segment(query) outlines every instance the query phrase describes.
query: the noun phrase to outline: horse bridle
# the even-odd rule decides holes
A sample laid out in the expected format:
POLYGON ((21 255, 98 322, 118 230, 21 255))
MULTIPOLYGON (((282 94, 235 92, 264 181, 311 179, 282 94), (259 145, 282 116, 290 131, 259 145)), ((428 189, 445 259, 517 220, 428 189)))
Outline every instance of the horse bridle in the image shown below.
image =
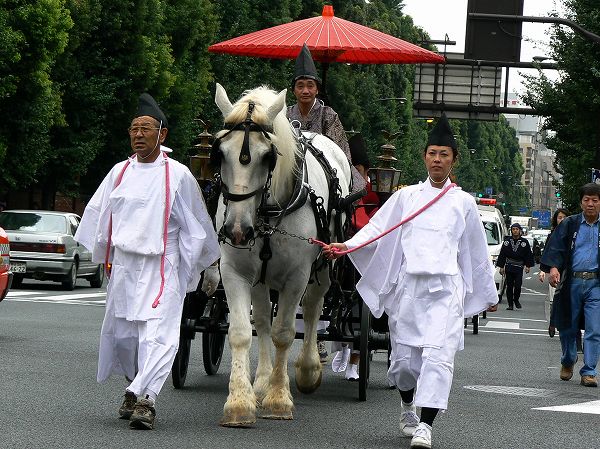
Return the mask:
POLYGON ((220 144, 222 139, 234 131, 244 131, 244 137, 242 146, 240 150, 239 161, 241 165, 248 165, 251 161, 251 157, 249 145, 249 138, 250 132, 261 132, 266 139, 270 142, 271 148, 269 155, 270 159, 267 180, 263 186, 251 192, 244 194, 235 194, 230 192, 226 184, 221 180, 221 189, 223 197, 226 201, 230 201, 239 202, 260 194, 262 195, 269 187, 273 171, 275 167, 278 153, 277 149, 272 142, 271 137, 268 133, 273 133, 273 127, 259 124, 250 119, 255 106, 255 102, 249 102, 247 114, 244 121, 236 124, 225 123, 224 128, 228 130, 227 132, 215 140, 212 147, 210 157, 211 163, 216 166, 221 163, 220 144))

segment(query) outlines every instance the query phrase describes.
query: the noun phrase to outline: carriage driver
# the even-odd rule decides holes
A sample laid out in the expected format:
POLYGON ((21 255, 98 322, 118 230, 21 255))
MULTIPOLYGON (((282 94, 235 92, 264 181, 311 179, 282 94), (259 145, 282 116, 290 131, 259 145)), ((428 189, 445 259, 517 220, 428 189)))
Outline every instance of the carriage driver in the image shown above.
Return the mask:
MULTIPOLYGON (((292 82, 292 90, 297 100, 297 104, 287 107, 287 116, 289 121, 299 121, 301 131, 307 131, 324 135, 337 144, 344 152, 350 162, 352 161, 349 145, 342 125, 338 115, 331 107, 325 105, 322 100, 317 98, 321 84, 321 80, 317 74, 316 68, 308 47, 304 44, 295 62, 294 75, 292 82)), ((351 193, 357 192, 365 188, 366 184, 365 180, 351 163, 352 181, 351 193)))
POLYGON ((355 248, 391 228, 413 213, 418 213, 415 218, 377 241, 350 254, 350 258, 362 276, 356 288, 376 318, 387 312, 392 350, 387 380, 400 391, 400 433, 412 438, 411 447, 431 448, 433 422, 439 411, 447 409, 453 375, 455 354, 464 347, 463 319, 487 309, 494 310, 498 299, 484 231, 474 199, 459 188, 451 186, 449 176, 457 157, 458 149, 446 116, 442 116, 429 136, 423 157, 428 176, 424 182, 400 189, 392 195, 361 230, 345 243, 333 243, 324 249, 325 255, 335 259, 340 255, 331 249, 355 248), (421 407, 420 419, 416 413, 416 407, 421 407), (427 204, 436 198, 440 198, 426 209, 427 204))
POLYGON ((139 429, 153 429, 155 419, 155 401, 171 369, 178 347, 183 301, 186 293, 197 288, 202 271, 219 258, 217 237, 196 181, 187 167, 168 157, 162 144, 167 136, 167 119, 152 97, 145 93, 140 96, 137 111, 129 127, 130 144, 134 154, 126 161, 120 162, 113 167, 87 205, 75 239, 91 251, 93 262, 107 263, 108 280, 105 315, 101 331, 97 380, 104 383, 111 374, 123 376, 128 380, 123 402, 118 411, 120 418, 129 420, 129 427, 139 429))

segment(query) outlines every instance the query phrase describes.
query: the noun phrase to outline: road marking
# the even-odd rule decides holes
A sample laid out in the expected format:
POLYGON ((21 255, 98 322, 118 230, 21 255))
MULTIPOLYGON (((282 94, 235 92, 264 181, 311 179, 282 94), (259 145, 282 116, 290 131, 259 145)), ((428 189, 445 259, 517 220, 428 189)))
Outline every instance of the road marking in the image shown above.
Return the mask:
POLYGON ((34 291, 9 291, 6 297, 8 298, 20 296, 25 296, 34 294, 38 294, 38 292, 34 291))
POLYGON ((61 300, 63 301, 55 300, 47 300, 43 297, 35 297, 31 298, 13 298, 9 300, 12 302, 27 302, 46 303, 55 304, 78 305, 105 306, 106 300, 91 301, 79 300, 61 300))
POLYGON ((535 296, 547 296, 548 293, 546 292, 540 292, 536 290, 525 287, 522 287, 522 293, 535 296))
POLYGON ((480 327, 490 328, 503 329, 519 329, 520 325, 521 324, 517 322, 495 321, 488 321, 485 325, 480 327))
POLYGON ((498 317, 490 316, 489 313, 486 319, 491 320, 511 320, 522 321, 543 322, 547 322, 547 320, 543 319, 520 318, 507 317, 503 316, 504 317, 498 317))
POLYGON ((553 411, 558 412, 575 413, 596 414, 600 415, 600 400, 595 400, 597 401, 592 401, 580 403, 558 406, 542 407, 532 408, 532 410, 553 411))
POLYGON ((6 300, 14 302, 29 302, 46 303, 70 305, 81 305, 104 306, 106 302, 106 292, 102 291, 98 291, 90 293, 74 293, 52 294, 54 292, 26 291, 12 291, 8 293, 6 300))
MULTIPOLYGON (((539 336, 544 336, 548 339, 547 333, 544 335, 543 333, 537 334, 538 333, 524 332, 506 331, 490 330, 480 327, 479 332, 482 333, 506 334, 516 335, 539 336)), ((547 332, 547 331, 535 329, 531 329, 531 331, 539 332, 547 332)), ((518 329, 522 331, 528 329, 518 329)))

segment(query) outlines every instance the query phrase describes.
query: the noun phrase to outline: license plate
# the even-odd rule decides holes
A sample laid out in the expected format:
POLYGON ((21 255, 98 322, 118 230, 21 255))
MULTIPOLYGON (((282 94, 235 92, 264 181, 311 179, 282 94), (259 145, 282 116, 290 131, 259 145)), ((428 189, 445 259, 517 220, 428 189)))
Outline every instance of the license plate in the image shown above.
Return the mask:
POLYGON ((13 262, 12 264, 11 262, 10 268, 13 273, 25 273, 26 271, 26 263, 24 262, 13 262))

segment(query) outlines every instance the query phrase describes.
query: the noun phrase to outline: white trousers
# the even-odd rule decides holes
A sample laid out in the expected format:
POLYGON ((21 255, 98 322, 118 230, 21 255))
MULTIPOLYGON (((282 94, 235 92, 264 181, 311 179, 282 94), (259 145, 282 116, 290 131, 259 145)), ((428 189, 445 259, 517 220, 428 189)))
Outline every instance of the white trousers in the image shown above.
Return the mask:
POLYGON ((407 346, 398 343, 393 347, 390 367, 388 371, 388 378, 390 385, 395 385, 399 390, 406 391, 415 388, 414 402, 417 407, 426 407, 446 410, 453 378, 455 349, 448 347, 437 348, 427 347, 423 348, 407 346))
POLYGON ((153 398, 159 394, 169 374, 178 349, 181 316, 174 317, 151 319, 147 321, 128 321, 122 318, 111 317, 112 332, 108 332, 103 328, 100 346, 98 381, 102 382, 111 374, 122 374, 133 380, 127 389, 138 396, 148 394, 153 398))

